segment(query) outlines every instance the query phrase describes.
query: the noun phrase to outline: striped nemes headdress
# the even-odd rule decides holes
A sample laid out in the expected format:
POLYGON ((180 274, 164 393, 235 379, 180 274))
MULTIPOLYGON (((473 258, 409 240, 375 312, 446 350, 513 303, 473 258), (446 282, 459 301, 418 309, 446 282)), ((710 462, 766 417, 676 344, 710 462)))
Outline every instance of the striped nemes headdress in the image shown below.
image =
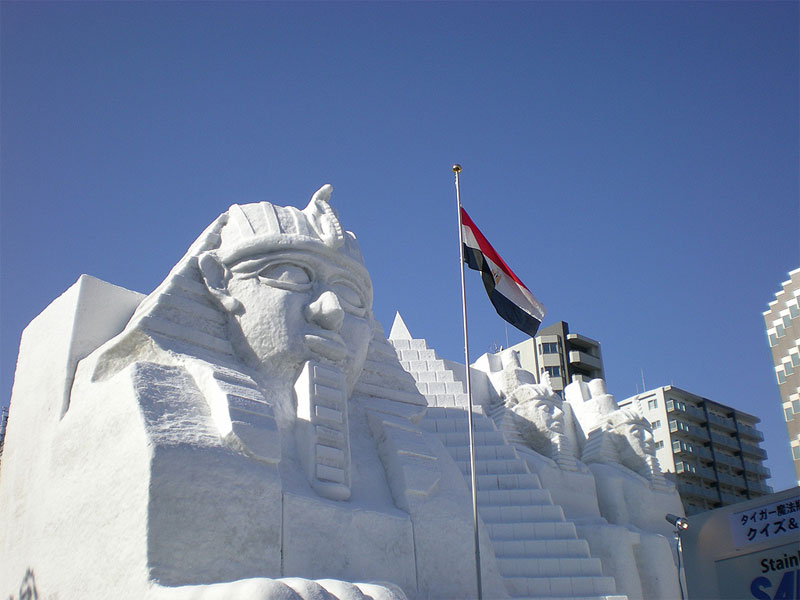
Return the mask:
POLYGON ((224 216, 225 222, 219 231, 219 246, 213 251, 223 263, 230 265, 242 259, 289 245, 300 248, 319 249, 320 244, 326 248, 363 266, 364 261, 354 234, 343 229, 335 212, 329 204, 333 186, 326 184, 314 194, 306 207, 301 210, 291 206, 282 207, 266 202, 241 205, 233 204, 224 216))

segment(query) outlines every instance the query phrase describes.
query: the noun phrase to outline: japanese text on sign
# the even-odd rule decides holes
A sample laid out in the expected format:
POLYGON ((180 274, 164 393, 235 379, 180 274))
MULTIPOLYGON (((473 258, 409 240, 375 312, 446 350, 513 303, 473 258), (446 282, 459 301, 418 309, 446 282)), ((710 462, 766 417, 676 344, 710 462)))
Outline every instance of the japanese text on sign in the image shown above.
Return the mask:
POLYGON ((787 499, 729 515, 734 545, 740 547, 750 544, 758 543, 789 535, 796 537, 800 535, 800 496, 787 499))

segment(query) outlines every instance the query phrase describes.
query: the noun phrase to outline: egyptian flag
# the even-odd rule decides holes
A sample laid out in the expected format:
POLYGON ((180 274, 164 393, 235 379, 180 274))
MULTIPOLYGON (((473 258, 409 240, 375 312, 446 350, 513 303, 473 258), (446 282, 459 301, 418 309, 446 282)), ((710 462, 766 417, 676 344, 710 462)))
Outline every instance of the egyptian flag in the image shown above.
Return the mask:
POLYGON ((464 261, 470 268, 481 272, 484 285, 489 297, 497 312, 503 319, 528 335, 534 336, 545 314, 545 309, 513 272, 484 237, 463 208, 460 209, 464 251, 464 261))

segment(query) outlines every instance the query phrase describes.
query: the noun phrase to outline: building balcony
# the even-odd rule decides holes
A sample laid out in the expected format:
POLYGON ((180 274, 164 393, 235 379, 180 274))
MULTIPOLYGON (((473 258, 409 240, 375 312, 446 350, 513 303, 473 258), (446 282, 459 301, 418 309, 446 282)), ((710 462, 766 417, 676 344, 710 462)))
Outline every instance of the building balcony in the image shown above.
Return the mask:
POLYGON ((689 433, 694 437, 699 440, 703 440, 704 442, 708 442, 708 431, 700 427, 696 427, 692 425, 689 428, 689 433))
POLYGON ((673 440, 673 454, 686 456, 699 457, 710 461, 712 458, 711 452, 703 446, 694 445, 688 444, 681 440, 673 440))
POLYGON ((710 412, 708 412, 708 422, 726 431, 731 432, 736 432, 736 424, 732 418, 726 417, 710 412))
POLYGON ((582 351, 576 350, 571 350, 568 354, 568 358, 571 365, 574 365, 580 368, 590 370, 602 370, 602 361, 596 357, 582 351))
POLYGON ((683 497, 698 497, 715 502, 719 500, 718 492, 715 489, 707 488, 694 484, 678 480, 677 487, 679 494, 683 497))
POLYGON ((748 489, 752 492, 764 494, 771 494, 773 491, 772 487, 767 485, 762 482, 748 481, 748 489))
POLYGON ((715 452, 715 460, 719 463, 738 469, 743 469, 742 460, 738 457, 725 454, 722 452, 715 452))
POLYGON ((729 436, 722 434, 712 432, 711 437, 712 443, 729 449, 735 451, 739 451, 739 444, 738 440, 729 436))
POLYGON ((703 467, 693 463, 682 461, 677 461, 675 464, 675 473, 678 475, 689 477, 695 476, 706 480, 716 484, 717 478, 713 469, 707 467, 703 467))
POLYGON ((714 469, 706 467, 698 467, 697 472, 702 478, 708 481, 713 482, 717 480, 717 478, 714 469))
POLYGON ((763 478, 767 478, 771 477, 771 473, 770 469, 760 464, 750 461, 744 460, 744 468, 748 473, 757 474, 763 478))
POLYGON ((760 441, 764 441, 764 434, 755 428, 749 425, 746 425, 739 423, 738 428, 738 432, 741 437, 746 437, 755 440, 760 441))
POLYGON ((597 341, 582 335, 574 333, 570 333, 565 337, 570 346, 576 349, 590 353, 599 354, 600 350, 600 343, 597 341))
POLYGON ((745 481, 743 477, 732 476, 728 474, 722 473, 718 473, 718 478, 719 482, 729 485, 737 489, 741 489, 742 490, 746 489, 745 481))
POLYGON ((729 505, 738 503, 746 500, 747 498, 724 492, 721 492, 720 495, 722 501, 724 505, 729 505))
POLYGON ((709 439, 707 430, 687 423, 682 421, 670 420, 669 423, 669 429, 671 433, 683 434, 684 435, 705 442, 709 439))
POLYGON ((762 449, 755 445, 744 442, 741 442, 741 449, 743 453, 748 455, 757 457, 763 460, 767 458, 767 454, 765 450, 762 449))
POLYGON ((670 413, 674 413, 677 415, 684 415, 697 422, 703 422, 706 420, 704 411, 696 407, 687 404, 683 402, 679 402, 672 400, 667 400, 666 405, 667 411, 670 413))

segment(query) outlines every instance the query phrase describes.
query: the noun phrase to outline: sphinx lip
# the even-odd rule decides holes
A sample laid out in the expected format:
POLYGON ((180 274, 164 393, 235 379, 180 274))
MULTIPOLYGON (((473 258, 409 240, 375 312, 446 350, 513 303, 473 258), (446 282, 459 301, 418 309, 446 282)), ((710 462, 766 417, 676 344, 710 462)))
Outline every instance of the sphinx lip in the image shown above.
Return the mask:
POLYGON ((310 350, 314 353, 333 361, 340 361, 348 355, 347 348, 342 337, 338 334, 334 332, 317 332, 315 333, 304 334, 304 338, 310 350))

